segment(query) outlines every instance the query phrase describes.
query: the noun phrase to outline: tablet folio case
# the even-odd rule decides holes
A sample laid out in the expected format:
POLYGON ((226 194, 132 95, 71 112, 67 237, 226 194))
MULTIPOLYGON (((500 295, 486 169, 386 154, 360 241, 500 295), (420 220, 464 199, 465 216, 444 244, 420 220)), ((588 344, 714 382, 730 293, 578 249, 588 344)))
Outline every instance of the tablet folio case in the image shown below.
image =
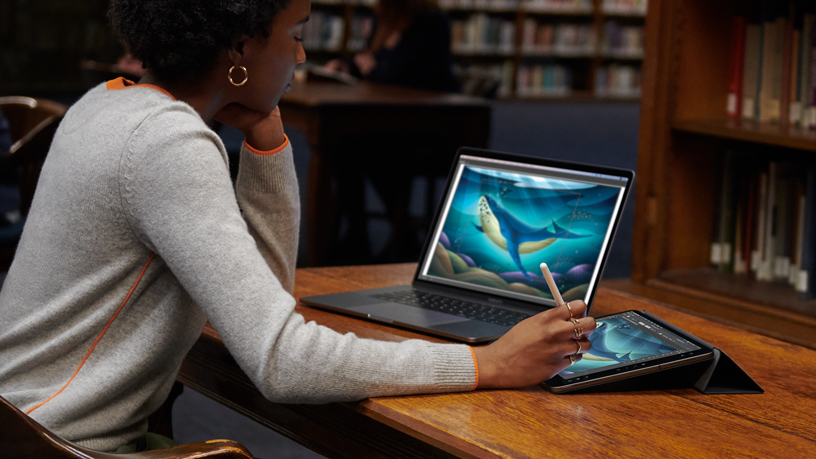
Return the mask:
POLYGON ((642 375, 622 380, 614 381, 570 392, 569 393, 589 393, 633 391, 683 389, 693 387, 705 394, 751 394, 764 393, 763 389, 723 351, 714 347, 714 359, 642 375))
POLYGON ((693 386, 699 391, 706 394, 749 394, 764 393, 764 390, 735 362, 724 352, 714 347, 714 358, 709 367, 699 378, 693 386))
MULTIPOLYGON (((723 351, 695 337, 699 341, 713 348, 714 359, 673 368, 658 371, 621 380, 609 382, 570 392, 568 393, 582 393, 682 389, 692 387, 705 394, 753 394, 764 393, 763 389, 732 359, 723 351)), ((673 330, 681 335, 688 332, 682 332, 673 325, 646 311, 639 312, 669 330, 673 330)))

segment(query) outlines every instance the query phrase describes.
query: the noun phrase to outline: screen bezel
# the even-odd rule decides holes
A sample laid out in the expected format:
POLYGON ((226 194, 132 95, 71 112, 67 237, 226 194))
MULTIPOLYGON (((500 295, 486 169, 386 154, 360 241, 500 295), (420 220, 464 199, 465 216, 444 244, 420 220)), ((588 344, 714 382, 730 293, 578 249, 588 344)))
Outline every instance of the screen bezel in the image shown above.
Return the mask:
POLYGON ((437 207, 432 223, 429 229, 413 279, 412 285, 422 288, 433 289, 442 286, 447 289, 454 289, 470 297, 482 300, 495 299, 500 299, 508 304, 523 304, 527 306, 533 305, 543 310, 557 306, 553 300, 534 301, 522 299, 509 295, 505 295, 498 291, 483 292, 456 285, 428 280, 421 278, 423 267, 431 249, 438 224, 445 207, 445 203, 453 185, 455 175, 459 166, 461 156, 472 156, 480 158, 510 161, 527 164, 623 177, 627 179, 626 184, 623 188, 623 193, 619 210, 613 222, 608 245, 601 257, 597 278, 586 300, 588 314, 590 309, 605 268, 634 179, 635 174, 632 170, 573 162, 526 156, 496 151, 462 147, 457 152, 448 175, 442 201, 437 207))
POLYGON ((713 346, 683 330, 678 328, 655 316, 645 311, 630 310, 619 312, 594 319, 601 322, 604 318, 628 312, 634 313, 662 327, 668 331, 696 345, 699 349, 634 364, 630 367, 620 367, 614 368, 576 377, 563 377, 558 373, 550 379, 541 383, 545 387, 555 389, 563 389, 575 385, 581 388, 591 386, 593 381, 607 380, 614 376, 614 380, 626 379, 631 372, 633 377, 642 373, 644 369, 653 368, 689 359, 689 364, 702 360, 701 358, 710 354, 713 359, 713 346))

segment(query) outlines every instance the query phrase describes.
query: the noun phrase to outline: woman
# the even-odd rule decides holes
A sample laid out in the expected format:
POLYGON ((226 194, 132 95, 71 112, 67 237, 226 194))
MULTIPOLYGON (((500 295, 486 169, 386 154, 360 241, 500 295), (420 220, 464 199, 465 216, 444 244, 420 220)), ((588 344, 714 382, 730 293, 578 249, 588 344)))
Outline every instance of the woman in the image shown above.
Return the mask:
POLYGON ((452 67, 450 26, 447 17, 439 10, 436 0, 379 0, 375 9, 376 25, 369 47, 366 51, 355 54, 349 62, 334 60, 327 64, 327 69, 347 72, 354 76, 380 83, 401 85, 443 92, 458 92, 461 86, 452 72, 452 67))
MULTIPOLYGON (((13 265, 0 296, 0 394, 58 435, 88 448, 110 451, 144 436, 147 416, 165 400, 182 360, 209 319, 239 364, 266 397, 279 402, 310 403, 361 399, 373 396, 527 386, 549 378, 579 356, 566 306, 529 318, 491 346, 440 345, 418 340, 390 343, 365 340, 310 323, 294 312, 293 283, 300 207, 291 151, 276 105, 305 55, 299 40, 310 10, 309 0, 234 1, 114 0, 110 8, 111 22, 135 57, 143 62, 147 72, 137 85, 118 79, 92 89, 69 110, 55 135, 13 265), (223 143, 204 123, 214 118, 246 134, 236 188, 230 180, 223 143)), ((595 328, 593 318, 581 318, 580 325, 588 332, 595 328)), ((575 301, 571 313, 582 316, 586 305, 575 301)), ((584 335, 578 342, 583 352, 591 347, 584 335)))

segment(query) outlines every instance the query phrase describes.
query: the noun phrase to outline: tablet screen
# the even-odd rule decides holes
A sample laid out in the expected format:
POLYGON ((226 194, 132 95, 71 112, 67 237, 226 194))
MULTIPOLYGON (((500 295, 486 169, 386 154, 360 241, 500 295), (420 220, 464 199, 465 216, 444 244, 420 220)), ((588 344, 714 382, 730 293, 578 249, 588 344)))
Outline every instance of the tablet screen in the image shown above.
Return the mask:
POLYGON ((582 359, 558 374, 565 378, 573 378, 622 367, 631 367, 639 364, 645 367, 652 361, 701 349, 699 346, 648 319, 635 311, 628 311, 596 319, 597 329, 588 337, 593 347, 582 359))

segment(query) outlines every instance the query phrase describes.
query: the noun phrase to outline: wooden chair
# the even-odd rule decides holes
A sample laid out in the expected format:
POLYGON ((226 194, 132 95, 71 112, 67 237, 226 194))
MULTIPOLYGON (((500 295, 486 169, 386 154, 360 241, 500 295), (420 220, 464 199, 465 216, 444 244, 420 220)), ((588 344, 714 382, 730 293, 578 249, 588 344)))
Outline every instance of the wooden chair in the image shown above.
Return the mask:
POLYGON ((121 454, 103 453, 80 447, 58 437, 32 419, 0 396, 0 426, 2 441, 0 445, 0 458, 9 459, 37 458, 42 459, 173 459, 192 458, 247 459, 254 459, 247 449, 238 443, 228 440, 215 440, 186 444, 164 449, 139 453, 121 454))
MULTIPOLYGON (((7 171, 16 170, 20 196, 19 212, 25 217, 28 213, 42 166, 57 128, 67 109, 64 105, 51 101, 19 96, 0 97, 0 110, 8 123, 12 144, 8 152, 0 152, 0 170, 7 171)), ((16 244, 0 246, 0 270, 7 269, 14 254, 16 244)))
POLYGON ((18 96, 0 97, 0 109, 8 122, 11 136, 13 142, 9 152, 0 155, 0 168, 11 168, 15 167, 19 169, 20 190, 21 196, 20 210, 23 215, 27 215, 39 175, 41 169, 55 132, 62 118, 67 110, 66 106, 52 101, 18 96))

